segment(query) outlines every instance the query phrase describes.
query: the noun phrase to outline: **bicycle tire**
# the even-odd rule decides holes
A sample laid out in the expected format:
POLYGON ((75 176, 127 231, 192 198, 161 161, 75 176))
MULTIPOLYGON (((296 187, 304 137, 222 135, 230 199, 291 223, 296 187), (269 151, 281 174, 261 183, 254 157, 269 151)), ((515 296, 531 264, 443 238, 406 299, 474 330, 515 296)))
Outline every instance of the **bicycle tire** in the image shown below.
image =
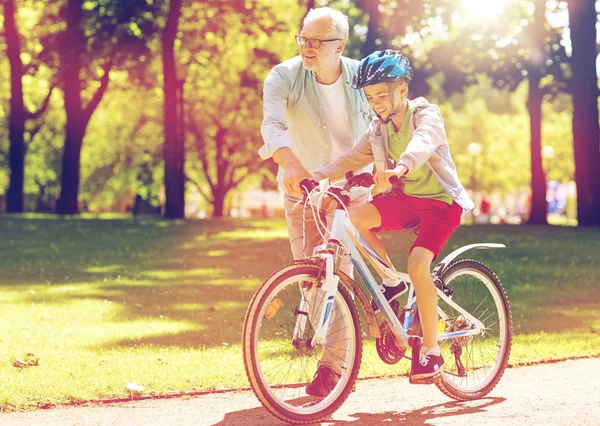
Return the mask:
MULTIPOLYGON (((489 374, 479 383, 472 383, 470 387, 467 377, 466 385, 458 384, 453 379, 458 376, 453 374, 445 367, 440 380, 436 382, 437 387, 446 395, 456 400, 462 401, 479 399, 485 396, 496 386, 503 375, 508 363, 512 344, 513 332, 511 308, 505 290, 497 276, 483 263, 469 259, 453 261, 441 277, 447 287, 456 287, 457 279, 466 276, 472 276, 481 280, 492 295, 494 305, 498 311, 498 338, 500 342, 497 346, 498 350, 495 356, 495 362, 489 374)), ((466 343, 468 338, 450 339, 456 341, 462 339, 468 354, 468 345, 473 346, 479 336, 474 336, 470 343, 466 343)), ((460 295, 460 289, 454 288, 454 296, 460 295)), ((478 371, 474 360, 472 360, 473 371, 478 371)), ((480 349, 481 356, 485 356, 484 351, 480 349)), ((461 306, 474 316, 474 313, 461 306)), ((467 357, 467 369, 470 361, 467 357)), ((448 359, 446 359, 446 367, 448 364, 448 359)), ((488 311, 483 313, 488 316, 488 311)), ((470 348, 472 355, 474 350, 470 348)))
POLYGON ((308 424, 317 422, 330 416, 342 405, 352 391, 359 372, 362 356, 362 329, 357 309, 351 296, 347 289, 340 283, 336 297, 336 304, 344 303, 350 315, 353 331, 355 352, 352 357, 353 363, 345 368, 350 373, 342 376, 340 389, 334 389, 330 395, 324 398, 321 402, 327 401, 320 410, 304 414, 297 410, 293 411, 288 408, 284 402, 277 399, 270 390, 269 384, 263 380, 256 347, 259 321, 266 310, 265 306, 272 298, 271 293, 279 288, 285 282, 298 277, 309 277, 316 279, 321 268, 313 263, 294 263, 268 277, 254 295, 247 310, 244 322, 242 347, 245 369, 251 388, 264 407, 277 418, 293 424, 308 424), (334 397, 330 398, 332 394, 338 394, 334 397))

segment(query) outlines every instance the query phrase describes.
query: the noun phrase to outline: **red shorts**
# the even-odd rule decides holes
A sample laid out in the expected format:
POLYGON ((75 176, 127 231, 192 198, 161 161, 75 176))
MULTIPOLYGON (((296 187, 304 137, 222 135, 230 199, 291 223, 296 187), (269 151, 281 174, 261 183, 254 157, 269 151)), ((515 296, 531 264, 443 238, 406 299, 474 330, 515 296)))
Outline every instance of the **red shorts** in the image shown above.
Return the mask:
POLYGON ((419 226, 419 235, 411 247, 410 252, 416 247, 423 247, 434 253, 435 257, 439 255, 443 247, 451 235, 461 222, 462 209, 455 201, 451 205, 443 201, 409 196, 400 191, 396 191, 376 198, 370 202, 377 208, 381 216, 382 222, 380 228, 372 228, 374 232, 390 230, 397 230, 419 226))

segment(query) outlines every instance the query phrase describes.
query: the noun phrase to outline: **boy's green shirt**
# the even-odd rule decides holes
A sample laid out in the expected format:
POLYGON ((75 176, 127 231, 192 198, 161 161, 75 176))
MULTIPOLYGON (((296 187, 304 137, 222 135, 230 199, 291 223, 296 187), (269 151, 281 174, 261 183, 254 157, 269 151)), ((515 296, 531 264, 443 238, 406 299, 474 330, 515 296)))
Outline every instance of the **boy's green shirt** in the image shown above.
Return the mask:
MULTIPOLYGON (((406 195, 422 198, 428 198, 443 201, 449 204, 453 204, 453 199, 447 191, 443 187, 430 168, 421 166, 415 169, 410 173, 404 176, 403 181, 404 185, 403 190, 406 195)), ((397 162, 401 155, 406 149, 411 139, 410 123, 411 109, 409 105, 402 126, 397 133, 391 120, 387 125, 387 128, 390 139, 389 144, 389 155, 397 162)))

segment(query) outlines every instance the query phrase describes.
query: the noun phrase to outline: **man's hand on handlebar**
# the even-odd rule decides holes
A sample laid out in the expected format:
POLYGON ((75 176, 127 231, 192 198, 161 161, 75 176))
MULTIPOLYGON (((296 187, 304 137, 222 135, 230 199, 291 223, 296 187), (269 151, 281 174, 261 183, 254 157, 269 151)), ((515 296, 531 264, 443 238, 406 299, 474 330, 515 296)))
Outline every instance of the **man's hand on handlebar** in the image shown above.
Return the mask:
POLYGON ((304 198, 305 197, 307 196, 307 192, 310 193, 313 189, 319 185, 319 183, 313 179, 309 178, 303 178, 299 184, 299 187, 304 198))
POLYGON ((301 196, 305 193, 300 187, 300 183, 305 179, 310 177, 311 175, 303 166, 299 165, 295 165, 285 170, 284 180, 283 181, 286 192, 294 195, 301 196))

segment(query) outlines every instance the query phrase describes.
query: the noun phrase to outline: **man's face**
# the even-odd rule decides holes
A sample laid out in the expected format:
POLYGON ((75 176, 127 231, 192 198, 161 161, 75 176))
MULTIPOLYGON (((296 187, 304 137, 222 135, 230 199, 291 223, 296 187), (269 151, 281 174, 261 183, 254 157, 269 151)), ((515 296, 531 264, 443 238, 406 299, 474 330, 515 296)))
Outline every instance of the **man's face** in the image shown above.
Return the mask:
MULTIPOLYGON (((307 43, 303 46, 299 46, 299 52, 302 58, 304 68, 317 73, 330 70, 339 66, 339 56, 343 47, 344 42, 340 39, 339 41, 323 42, 318 49, 312 47, 311 43, 307 43)), ((306 22, 300 34, 302 36, 308 39, 317 39, 324 40, 338 38, 338 35, 331 33, 331 20, 324 18, 318 18, 306 22)))

